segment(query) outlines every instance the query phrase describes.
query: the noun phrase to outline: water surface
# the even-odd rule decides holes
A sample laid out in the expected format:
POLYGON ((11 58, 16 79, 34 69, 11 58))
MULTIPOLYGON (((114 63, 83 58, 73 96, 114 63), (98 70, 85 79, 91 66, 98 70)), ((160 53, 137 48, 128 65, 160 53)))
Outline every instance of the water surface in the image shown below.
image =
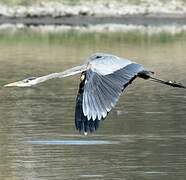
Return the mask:
MULTIPOLYGON (((133 180, 146 179, 150 180, 165 179, 169 180, 173 179, 178 180, 186 179, 186 105, 186 90, 177 89, 138 79, 125 91, 116 107, 108 116, 96 133, 87 136, 79 135, 74 126, 74 110, 76 94, 78 89, 79 75, 69 78, 52 80, 32 88, 0 88, 0 179, 16 180, 25 179, 33 180, 98 179, 120 179, 133 180)), ((61 40, 56 42, 49 39, 45 43, 35 42, 28 42, 23 40, 8 37, 8 42, 0 41, 0 85, 25 78, 29 76, 38 76, 60 71, 84 62, 89 55, 98 51, 108 52, 131 59, 154 71, 164 79, 178 80, 186 84, 186 42, 180 38, 172 37, 173 41, 155 43, 144 35, 136 43, 134 38, 130 43, 124 36, 107 38, 98 36, 79 38, 73 35, 68 42, 66 37, 60 36, 61 40)))

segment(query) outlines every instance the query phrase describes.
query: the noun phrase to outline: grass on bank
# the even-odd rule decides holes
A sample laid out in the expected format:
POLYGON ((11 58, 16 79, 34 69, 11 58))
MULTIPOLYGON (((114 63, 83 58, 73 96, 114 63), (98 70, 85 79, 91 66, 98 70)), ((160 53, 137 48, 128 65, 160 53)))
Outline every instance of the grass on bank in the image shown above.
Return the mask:
POLYGON ((73 30, 66 31, 62 32, 47 32, 43 33, 38 31, 34 31, 28 28, 22 28, 24 29, 17 30, 13 32, 8 30, 4 31, 0 31, 0 43, 12 44, 16 43, 47 44, 62 44, 81 43, 79 44, 93 43, 97 41, 100 41, 108 43, 114 43, 121 42, 133 44, 150 43, 152 44, 157 43, 168 43, 176 41, 185 41, 186 39, 186 32, 184 31, 173 35, 169 33, 163 32, 156 34, 152 34, 150 35, 147 33, 142 32, 137 30, 128 32, 97 32, 99 33, 91 32, 84 32, 73 30))

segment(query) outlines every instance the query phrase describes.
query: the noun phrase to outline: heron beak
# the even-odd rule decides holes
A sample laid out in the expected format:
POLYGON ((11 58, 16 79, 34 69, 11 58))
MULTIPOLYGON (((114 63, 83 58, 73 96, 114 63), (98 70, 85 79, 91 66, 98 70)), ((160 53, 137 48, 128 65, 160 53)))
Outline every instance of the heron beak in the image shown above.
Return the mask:
POLYGON ((19 81, 15 82, 4 85, 4 87, 20 87, 24 84, 23 83, 22 81, 19 81))

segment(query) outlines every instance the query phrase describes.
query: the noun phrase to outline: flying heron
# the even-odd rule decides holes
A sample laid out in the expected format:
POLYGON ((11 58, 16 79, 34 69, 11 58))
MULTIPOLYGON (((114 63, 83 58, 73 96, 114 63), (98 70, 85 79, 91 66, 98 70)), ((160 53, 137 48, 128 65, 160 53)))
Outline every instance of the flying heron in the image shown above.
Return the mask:
POLYGON ((127 86, 132 83, 135 78, 141 78, 147 80, 151 80, 156 82, 161 83, 174 87, 182 88, 186 88, 181 83, 177 83, 174 81, 167 81, 154 77, 154 72, 150 71, 144 69, 143 65, 133 62, 127 59, 121 58, 111 54, 100 53, 96 53, 89 57, 85 64, 72 68, 62 72, 49 74, 44 76, 38 77, 30 77, 26 79, 5 85, 7 87, 13 86, 22 87, 29 87, 46 81, 52 79, 66 77, 77 74, 81 72, 79 89, 78 94, 76 99, 75 116, 75 125, 77 130, 81 133, 87 134, 89 132, 94 132, 99 126, 101 120, 105 119, 107 115, 112 109, 116 104, 120 96, 127 86))

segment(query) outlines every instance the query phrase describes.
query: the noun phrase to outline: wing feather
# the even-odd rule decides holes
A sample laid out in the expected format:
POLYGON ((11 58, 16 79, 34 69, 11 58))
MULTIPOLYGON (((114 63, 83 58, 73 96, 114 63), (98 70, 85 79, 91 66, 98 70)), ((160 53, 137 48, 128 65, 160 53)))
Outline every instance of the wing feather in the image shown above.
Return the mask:
POLYGON ((131 63, 125 67, 110 74, 105 75, 101 75, 96 72, 90 69, 85 73, 87 74, 84 88, 83 103, 83 112, 85 116, 87 116, 88 120, 92 119, 93 120, 97 119, 100 120, 106 117, 107 113, 115 106, 123 90, 137 74, 139 72, 143 69, 142 65, 134 63, 131 63))

